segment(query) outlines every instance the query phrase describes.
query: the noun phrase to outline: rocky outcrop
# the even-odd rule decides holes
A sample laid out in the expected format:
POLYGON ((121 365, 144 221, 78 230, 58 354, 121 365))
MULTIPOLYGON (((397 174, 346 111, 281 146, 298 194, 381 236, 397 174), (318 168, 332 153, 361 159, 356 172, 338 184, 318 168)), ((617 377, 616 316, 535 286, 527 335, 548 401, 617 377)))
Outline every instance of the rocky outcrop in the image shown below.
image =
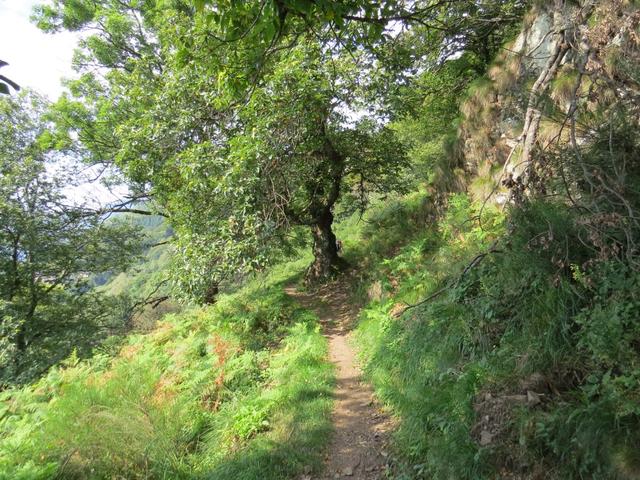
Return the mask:
POLYGON ((472 195, 481 200, 491 197, 492 201, 500 203, 543 187, 544 155, 557 145, 583 142, 580 131, 571 135, 571 120, 580 114, 579 109, 590 109, 593 102, 591 89, 597 80, 603 80, 599 89, 610 89, 613 97, 633 96, 632 79, 627 79, 627 84, 614 78, 616 74, 608 70, 612 58, 637 58, 638 34, 638 8, 628 1, 620 0, 570 2, 556 0, 535 6, 525 20, 522 31, 515 40, 505 47, 484 78, 472 85, 467 99, 462 106, 463 119, 459 132, 459 161, 467 175, 467 187, 472 195))

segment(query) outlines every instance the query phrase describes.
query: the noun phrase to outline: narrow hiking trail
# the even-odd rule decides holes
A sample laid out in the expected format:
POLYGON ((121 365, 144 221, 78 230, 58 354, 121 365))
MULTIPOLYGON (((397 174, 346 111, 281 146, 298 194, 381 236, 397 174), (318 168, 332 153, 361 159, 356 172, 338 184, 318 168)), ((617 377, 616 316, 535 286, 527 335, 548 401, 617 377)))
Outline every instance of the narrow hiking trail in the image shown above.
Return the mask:
POLYGON ((348 478, 362 480, 386 478, 389 463, 387 444, 392 422, 380 409, 375 401, 371 387, 363 381, 354 352, 349 343, 350 334, 357 317, 358 309, 350 300, 350 287, 346 282, 336 281, 325 285, 312 293, 304 293, 296 291, 295 287, 286 287, 286 293, 297 300, 303 307, 315 312, 318 316, 329 344, 329 358, 336 367, 336 379, 335 400, 332 418, 334 429, 334 434, 325 454, 324 470, 319 476, 303 475, 300 480, 324 480, 340 478, 348 478))

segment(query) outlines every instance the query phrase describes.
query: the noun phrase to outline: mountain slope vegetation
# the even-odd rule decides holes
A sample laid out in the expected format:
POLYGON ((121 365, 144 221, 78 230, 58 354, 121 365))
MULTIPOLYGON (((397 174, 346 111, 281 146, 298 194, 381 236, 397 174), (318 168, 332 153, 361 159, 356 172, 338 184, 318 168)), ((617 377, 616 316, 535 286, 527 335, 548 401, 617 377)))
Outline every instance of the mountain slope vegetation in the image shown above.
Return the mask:
POLYGON ((336 379, 329 352, 336 334, 326 315, 317 316, 286 293, 298 288, 308 300, 328 286, 340 290, 341 328, 348 324, 364 377, 376 394, 360 412, 382 408, 395 427, 375 474, 397 479, 640 479, 640 269, 638 245, 640 241, 640 4, 631 0, 565 1, 322 1, 56 0, 36 8, 33 18, 44 31, 83 31, 68 94, 47 106, 31 93, 0 98, 4 135, 0 145, 1 188, 8 193, 0 205, 0 288, 2 389, 0 393, 0 478, 297 479, 368 475, 330 459, 346 453, 332 451, 332 432, 337 426, 335 404, 359 398, 336 379), (71 206, 60 192, 67 176, 50 183, 49 166, 61 155, 71 156, 86 166, 114 169, 128 188, 127 199, 104 207, 71 206), (123 318, 108 302, 127 294, 138 315, 106 342, 95 324, 123 318), (54 342, 36 351, 42 322, 59 327, 46 336, 54 342))
POLYGON ((151 333, 131 336, 116 356, 96 355, 88 362, 72 357, 34 385, 3 393, 1 478, 107 478, 117 475, 133 478, 287 478, 311 465, 319 467, 319 449, 331 430, 329 419, 333 370, 326 358, 326 346, 313 315, 295 306, 282 290, 283 284, 300 270, 299 261, 256 281, 235 294, 220 299, 217 305, 167 316, 151 333))

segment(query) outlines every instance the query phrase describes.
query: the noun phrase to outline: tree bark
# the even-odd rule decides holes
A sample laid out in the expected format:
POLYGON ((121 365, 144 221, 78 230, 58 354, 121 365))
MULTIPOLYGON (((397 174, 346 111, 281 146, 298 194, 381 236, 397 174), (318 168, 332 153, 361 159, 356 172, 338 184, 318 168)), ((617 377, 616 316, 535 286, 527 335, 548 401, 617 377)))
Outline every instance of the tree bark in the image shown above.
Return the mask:
POLYGON ((338 251, 336 237, 332 229, 333 215, 328 208, 315 224, 311 225, 311 231, 313 239, 313 247, 314 261, 308 268, 305 279, 307 284, 314 284, 330 278, 344 268, 346 262, 338 255, 338 251))
POLYGON ((14 239, 13 243, 13 247, 11 265, 11 279, 9 283, 9 287, 7 296, 7 300, 11 302, 17 293, 20 286, 20 280, 18 268, 19 262, 20 235, 18 234, 14 239))
POLYGON ((322 123, 321 129, 324 140, 323 149, 319 152, 326 160, 322 166, 322 171, 317 172, 319 176, 328 176, 330 182, 326 187, 316 181, 310 182, 308 187, 309 195, 313 202, 309 209, 311 220, 308 224, 310 226, 313 240, 313 248, 314 260, 306 272, 305 281, 308 285, 319 283, 333 276, 346 266, 346 262, 338 255, 338 248, 335 234, 332 229, 333 219, 332 209, 340 196, 341 185, 345 169, 345 159, 336 149, 332 143, 326 131, 326 123, 322 123))
MULTIPOLYGON (((23 325, 20 325, 17 329, 15 340, 16 342, 16 346, 17 350, 21 353, 25 351, 27 346, 26 339, 26 333, 23 325)), ((18 359, 18 357, 16 357, 16 362, 18 359)))
POLYGON ((33 259, 32 254, 30 251, 27 256, 30 271, 29 278, 29 307, 25 314, 24 322, 19 327, 16 333, 16 345, 19 352, 24 353, 28 346, 26 329, 32 325, 35 314, 35 312, 39 302, 38 293, 38 286, 35 271, 33 267, 33 259))

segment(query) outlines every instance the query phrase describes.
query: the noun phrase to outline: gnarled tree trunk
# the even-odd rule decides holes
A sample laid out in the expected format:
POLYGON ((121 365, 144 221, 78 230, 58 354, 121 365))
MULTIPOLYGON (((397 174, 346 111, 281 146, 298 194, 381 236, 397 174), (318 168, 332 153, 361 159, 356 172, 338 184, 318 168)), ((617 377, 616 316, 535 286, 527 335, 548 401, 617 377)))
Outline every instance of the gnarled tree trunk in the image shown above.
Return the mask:
POLYGON ((336 237, 332 229, 333 215, 328 208, 318 219, 316 223, 310 226, 313 239, 313 244, 312 249, 314 256, 314 261, 308 268, 305 279, 307 284, 313 284, 328 279, 345 267, 346 263, 338 254, 336 237))
POLYGON ((219 292, 219 284, 216 282, 212 282, 209 286, 205 292, 204 296, 203 301, 205 305, 212 305, 216 303, 219 292))
POLYGON ((308 190, 312 203, 309 209, 311 220, 305 224, 310 226, 313 240, 313 247, 314 261, 309 267, 305 276, 305 283, 310 284, 319 283, 333 276, 346 266, 346 262, 338 255, 338 247, 335 234, 332 229, 333 219, 332 209, 340 196, 340 190, 345 168, 345 159, 335 148, 326 132, 326 126, 324 122, 321 126, 324 143, 323 149, 317 153, 325 159, 319 166, 318 176, 320 180, 314 179, 308 183, 308 190), (329 182, 325 183, 321 178, 328 178, 329 182))

